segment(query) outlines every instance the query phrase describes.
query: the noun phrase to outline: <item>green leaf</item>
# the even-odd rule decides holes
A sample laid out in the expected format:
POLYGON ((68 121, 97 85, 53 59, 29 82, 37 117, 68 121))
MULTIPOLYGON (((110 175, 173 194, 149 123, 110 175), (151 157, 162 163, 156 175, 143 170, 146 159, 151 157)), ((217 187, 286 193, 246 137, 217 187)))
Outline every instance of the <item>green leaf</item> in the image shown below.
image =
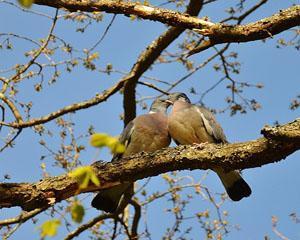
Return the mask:
POLYGON ((47 236, 52 237, 56 235, 57 234, 57 230, 61 223, 59 219, 52 219, 54 220, 49 220, 44 222, 40 228, 41 232, 41 236, 42 238, 47 236))
POLYGON ((24 7, 26 8, 30 8, 34 2, 34 0, 18 0, 19 4, 24 7))
POLYGON ((84 189, 88 186, 90 181, 96 185, 97 186, 101 185, 100 184, 100 182, 93 169, 91 166, 83 166, 77 168, 71 172, 69 174, 70 177, 74 178, 77 182, 79 186, 80 189, 84 189))
POLYGON ((125 146, 121 143, 119 141, 116 137, 113 137, 107 134, 103 133, 96 133, 91 136, 90 143, 92 146, 100 148, 105 147, 111 148, 110 149, 112 153, 123 153, 125 150, 125 146))
POLYGON ((90 144, 95 147, 101 148, 102 147, 107 146, 108 138, 109 140, 109 135, 102 133, 96 133, 92 135, 90 139, 90 144))
POLYGON ((100 182, 98 178, 94 172, 94 170, 91 175, 90 173, 90 180, 94 185, 99 186, 100 186, 100 182))
POLYGON ((76 201, 72 204, 71 209, 71 216, 73 221, 77 223, 81 223, 83 219, 85 212, 84 208, 81 204, 80 202, 76 201))

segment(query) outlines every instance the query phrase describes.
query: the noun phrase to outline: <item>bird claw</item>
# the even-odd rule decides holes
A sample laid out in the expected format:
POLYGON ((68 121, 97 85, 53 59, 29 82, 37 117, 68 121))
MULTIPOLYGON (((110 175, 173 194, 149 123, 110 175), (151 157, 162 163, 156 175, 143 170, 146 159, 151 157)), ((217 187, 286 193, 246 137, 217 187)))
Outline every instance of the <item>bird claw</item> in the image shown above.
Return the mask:
POLYGON ((193 143, 193 145, 197 147, 199 149, 203 149, 210 143, 208 142, 205 142, 201 143, 193 143))

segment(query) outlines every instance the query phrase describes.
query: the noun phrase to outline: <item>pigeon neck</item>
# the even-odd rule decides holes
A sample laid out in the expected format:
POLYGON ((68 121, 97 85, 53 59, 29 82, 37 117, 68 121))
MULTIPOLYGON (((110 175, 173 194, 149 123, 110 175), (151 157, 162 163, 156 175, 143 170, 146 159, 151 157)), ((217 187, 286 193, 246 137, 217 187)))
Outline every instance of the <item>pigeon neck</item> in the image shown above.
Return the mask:
POLYGON ((166 114, 166 108, 164 107, 158 107, 154 108, 151 108, 149 112, 149 114, 159 113, 166 114))
POLYGON ((179 111, 190 106, 190 103, 184 101, 178 100, 180 101, 175 101, 173 105, 173 111, 176 112, 174 111, 179 111))

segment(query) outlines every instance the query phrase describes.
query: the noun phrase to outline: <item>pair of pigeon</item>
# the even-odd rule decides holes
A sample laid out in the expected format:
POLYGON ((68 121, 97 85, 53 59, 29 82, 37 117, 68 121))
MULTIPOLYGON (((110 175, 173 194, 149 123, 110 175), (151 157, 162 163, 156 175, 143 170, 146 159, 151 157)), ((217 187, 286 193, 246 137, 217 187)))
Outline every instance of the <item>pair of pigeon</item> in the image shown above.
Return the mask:
MULTIPOLYGON (((137 117, 126 126, 120 137, 120 142, 124 144, 126 148, 125 153, 114 155, 112 161, 143 151, 148 152, 152 152, 169 146, 171 140, 170 135, 177 144, 212 143, 228 143, 221 127, 216 121, 215 117, 208 109, 192 104, 186 94, 182 93, 172 93, 165 99, 156 99, 152 104, 149 113, 137 117), (173 105, 171 113, 167 116, 167 109, 169 105, 173 105)), ((133 192, 133 183, 126 183, 99 192, 92 201, 92 207, 112 213, 119 209, 124 195, 132 196, 133 192)), ((248 197, 251 193, 251 189, 241 176, 238 171, 226 172, 221 168, 212 169, 217 173, 223 184, 229 197, 234 201, 238 201, 245 197, 248 197)))

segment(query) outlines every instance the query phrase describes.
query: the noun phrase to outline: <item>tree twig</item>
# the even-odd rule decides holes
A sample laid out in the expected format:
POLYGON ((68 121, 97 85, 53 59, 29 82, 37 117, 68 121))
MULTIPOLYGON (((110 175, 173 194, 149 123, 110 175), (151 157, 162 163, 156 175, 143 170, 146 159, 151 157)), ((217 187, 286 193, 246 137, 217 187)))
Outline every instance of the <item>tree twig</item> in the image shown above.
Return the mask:
POLYGON ((64 238, 64 240, 70 240, 76 237, 84 231, 91 227, 100 221, 111 218, 113 218, 116 216, 113 214, 102 214, 86 223, 81 225, 77 229, 73 231, 64 238))
POLYGON ((18 216, 13 218, 2 220, 0 222, 0 226, 5 226, 18 223, 23 223, 32 218, 38 214, 47 209, 45 208, 38 208, 28 212, 24 212, 22 213, 18 216))
POLYGON ((135 211, 131 228, 131 236, 133 240, 137 240, 138 238, 138 226, 141 216, 141 205, 136 201, 137 200, 131 199, 129 203, 133 206, 135 211))

